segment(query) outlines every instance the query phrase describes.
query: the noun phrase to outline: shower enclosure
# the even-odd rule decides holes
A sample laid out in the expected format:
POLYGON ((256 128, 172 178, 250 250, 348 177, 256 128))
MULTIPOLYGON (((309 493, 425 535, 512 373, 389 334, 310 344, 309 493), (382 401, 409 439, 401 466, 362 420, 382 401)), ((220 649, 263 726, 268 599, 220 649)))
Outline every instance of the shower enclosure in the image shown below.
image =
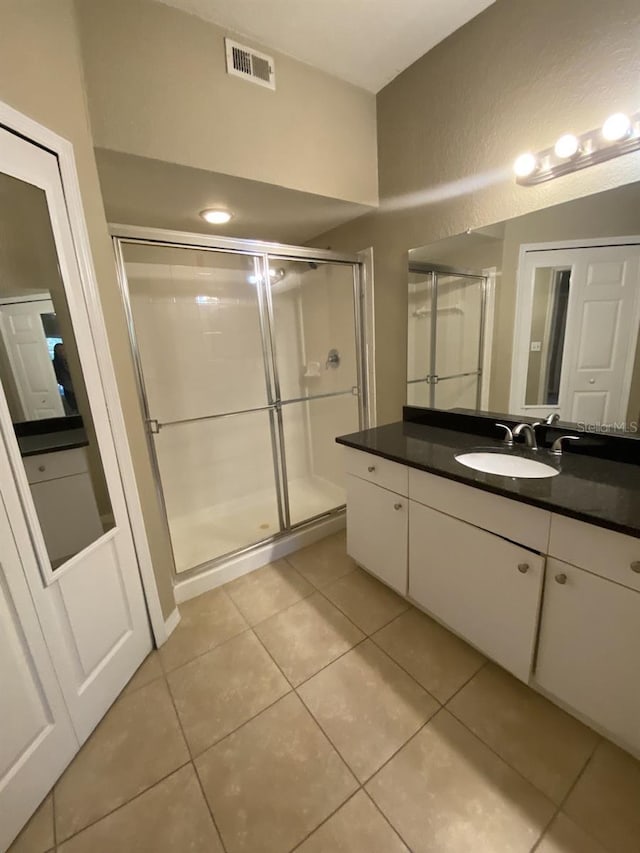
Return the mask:
POLYGON ((484 275, 429 264, 411 263, 409 267, 408 314, 407 401, 410 405, 435 407, 443 409, 461 408, 480 409, 483 386, 484 334, 487 279, 484 275))
POLYGON ((357 258, 301 248, 178 233, 114 227, 114 242, 158 483, 165 509, 178 573, 192 572, 345 507, 341 460, 334 436, 358 430, 368 424, 360 312, 361 272, 357 258))

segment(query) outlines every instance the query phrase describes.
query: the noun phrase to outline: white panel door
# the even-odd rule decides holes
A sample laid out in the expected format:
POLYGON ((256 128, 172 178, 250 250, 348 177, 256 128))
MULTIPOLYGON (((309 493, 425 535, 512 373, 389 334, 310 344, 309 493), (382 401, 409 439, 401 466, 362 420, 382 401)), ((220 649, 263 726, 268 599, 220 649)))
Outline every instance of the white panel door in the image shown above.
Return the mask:
POLYGON ((571 276, 566 346, 566 363, 563 368, 560 396, 564 420, 609 425, 626 420, 630 379, 638 332, 638 306, 640 282, 640 246, 612 246, 578 250, 571 276))
POLYGON ((23 568, 0 496, 0 552, 2 556, 0 567, 0 716, 1 724, 0 747, 0 850, 6 849, 56 781, 79 747, 45 643, 25 578, 23 568))
POLYGON ((533 659, 545 557, 457 519, 410 501, 409 536, 409 596, 428 612, 523 681, 528 681, 533 659))
POLYGON ((54 309, 51 300, 26 301, 0 305, 0 329, 7 354, 14 374, 19 380, 16 384, 25 420, 35 420, 61 416, 65 414, 52 362, 49 353, 41 315, 47 313, 53 313, 54 309))
POLYGON ((635 753, 640 753, 640 593, 549 557, 542 613, 535 681, 550 694, 585 716, 635 753))
MULTIPOLYGON (((526 251, 518 276, 518 315, 516 319, 510 410, 533 417, 542 417, 556 411, 564 422, 610 425, 625 422, 640 321, 640 244, 626 245, 594 246, 526 251), (531 393, 527 389, 529 371, 534 368, 529 359, 536 347, 545 354, 549 340, 533 342, 534 288, 539 285, 539 273, 570 269, 569 295, 560 364, 560 379, 557 402, 526 402, 531 393)), ((542 384, 544 375, 542 370, 540 380, 542 384)))
POLYGON ((347 553, 361 566, 405 597, 407 590, 408 499, 350 474, 346 476, 347 484, 347 553))
POLYGON ((64 308, 68 336, 72 331, 81 371, 75 379, 83 379, 93 430, 85 423, 90 439, 94 462, 102 468, 109 519, 103 534, 60 566, 52 565, 32 496, 4 393, 0 395, 0 426, 7 454, 0 453, 0 480, 9 518, 24 565, 29 586, 78 739, 83 742, 107 710, 151 648, 151 638, 138 565, 99 368, 73 242, 56 156, 6 131, 0 129, 0 178, 16 192, 38 196, 41 233, 48 233, 55 257, 49 278, 58 277, 53 301, 64 308))

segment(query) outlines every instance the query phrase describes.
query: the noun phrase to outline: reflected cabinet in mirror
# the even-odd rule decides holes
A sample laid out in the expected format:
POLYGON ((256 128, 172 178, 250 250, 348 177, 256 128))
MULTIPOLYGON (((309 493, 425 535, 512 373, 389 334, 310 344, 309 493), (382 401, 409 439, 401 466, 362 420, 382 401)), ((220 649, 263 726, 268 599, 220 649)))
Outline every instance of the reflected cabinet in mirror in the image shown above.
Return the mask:
POLYGON ((13 425, 31 495, 51 566, 55 570, 114 526, 112 510, 90 411, 64 284, 58 259, 45 192, 38 187, 5 174, 0 174, 0 383, 13 425))
POLYGON ((637 432, 640 415, 640 354, 637 347, 640 324, 640 183, 620 187, 525 215, 412 250, 409 254, 408 303, 407 403, 444 409, 483 411, 537 419, 553 416, 588 430, 637 432))

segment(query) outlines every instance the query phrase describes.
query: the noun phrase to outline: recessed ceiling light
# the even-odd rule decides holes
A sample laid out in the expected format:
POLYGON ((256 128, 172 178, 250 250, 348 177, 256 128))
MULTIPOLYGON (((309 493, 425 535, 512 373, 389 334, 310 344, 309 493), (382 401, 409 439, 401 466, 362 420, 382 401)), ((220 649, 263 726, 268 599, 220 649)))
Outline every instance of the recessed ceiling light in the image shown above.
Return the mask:
POLYGON ((225 210, 219 209, 206 209, 200 212, 200 216, 209 223, 214 224, 226 224, 231 220, 232 214, 225 210))

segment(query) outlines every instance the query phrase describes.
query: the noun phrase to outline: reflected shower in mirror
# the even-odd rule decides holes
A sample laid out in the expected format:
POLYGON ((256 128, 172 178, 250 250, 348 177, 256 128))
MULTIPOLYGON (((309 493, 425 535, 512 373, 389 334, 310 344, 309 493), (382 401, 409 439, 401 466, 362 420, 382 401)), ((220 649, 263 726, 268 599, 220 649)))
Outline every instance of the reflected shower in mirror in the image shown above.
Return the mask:
POLYGON ((439 408, 487 412, 520 418, 541 419, 556 414, 562 422, 581 425, 590 430, 637 432, 640 415, 640 354, 637 347, 640 322, 640 183, 609 190, 475 230, 409 252, 408 295, 408 403, 439 408))
POLYGON ((0 231, 2 238, 0 257, 0 385, 12 422, 37 518, 52 568, 58 568, 114 526, 113 514, 90 410, 72 322, 44 191, 34 185, 0 173, 0 231))

